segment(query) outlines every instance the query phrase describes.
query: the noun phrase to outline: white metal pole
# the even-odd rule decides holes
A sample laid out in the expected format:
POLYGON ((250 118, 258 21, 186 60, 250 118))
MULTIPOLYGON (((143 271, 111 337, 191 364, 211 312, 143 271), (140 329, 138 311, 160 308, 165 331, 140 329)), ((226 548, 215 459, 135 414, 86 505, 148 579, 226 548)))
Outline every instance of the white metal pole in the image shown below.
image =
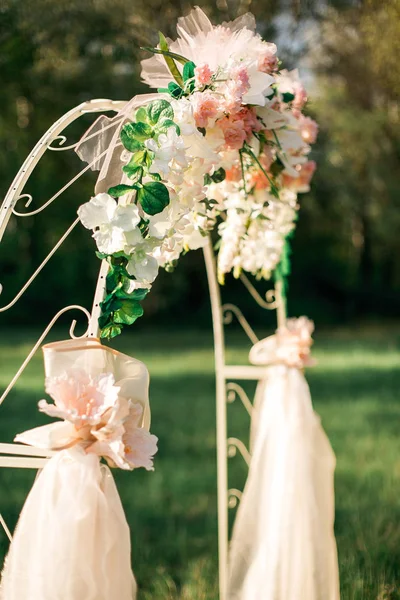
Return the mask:
POLYGON ((219 588, 220 600, 227 600, 228 549, 228 485, 227 462, 227 427, 226 404, 226 385, 224 373, 225 359, 224 333, 223 328, 220 291, 217 279, 215 260, 210 237, 209 242, 203 249, 210 295, 213 325, 214 341, 216 388, 217 467, 218 520, 218 552, 219 574, 219 588))

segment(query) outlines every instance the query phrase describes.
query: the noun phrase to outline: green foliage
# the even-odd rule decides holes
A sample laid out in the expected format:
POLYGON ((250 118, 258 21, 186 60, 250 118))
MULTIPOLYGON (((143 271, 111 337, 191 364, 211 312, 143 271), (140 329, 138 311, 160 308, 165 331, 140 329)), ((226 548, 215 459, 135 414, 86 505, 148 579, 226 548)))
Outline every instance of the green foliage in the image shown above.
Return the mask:
MULTIPOLYGON (((132 325, 137 319, 143 315, 143 309, 140 303, 148 293, 148 289, 139 289, 129 293, 125 290, 133 278, 125 269, 129 259, 123 252, 116 255, 106 257, 109 263, 109 270, 106 277, 106 294, 104 300, 100 303, 101 311, 101 315, 99 319, 99 325, 101 332, 101 337, 109 340, 119 335, 122 331, 125 325, 132 325)), ((102 258, 106 258, 103 254, 102 258)))

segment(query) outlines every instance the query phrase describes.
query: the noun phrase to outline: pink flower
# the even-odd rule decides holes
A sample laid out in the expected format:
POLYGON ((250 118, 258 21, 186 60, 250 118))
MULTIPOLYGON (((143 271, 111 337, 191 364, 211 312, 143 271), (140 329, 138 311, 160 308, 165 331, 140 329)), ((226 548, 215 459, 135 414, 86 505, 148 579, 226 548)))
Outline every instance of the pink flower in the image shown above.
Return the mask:
POLYGON ((130 404, 130 409, 128 415, 120 426, 107 436, 101 435, 96 436, 98 439, 87 448, 86 452, 93 453, 105 457, 111 466, 116 466, 125 470, 143 467, 148 470, 153 470, 153 457, 157 450, 157 437, 153 435, 141 426, 143 414, 143 408, 140 403, 130 404))
POLYGON ((153 457, 157 451, 157 437, 153 435, 142 427, 138 427, 142 416, 142 411, 140 412, 139 421, 137 407, 141 405, 136 404, 132 407, 130 416, 124 424, 125 432, 122 439, 124 446, 124 451, 125 459, 131 469, 142 467, 148 470, 153 470, 153 457))
POLYGON ((243 95, 247 93, 250 88, 249 78, 247 69, 244 65, 235 67, 230 71, 228 80, 226 86, 224 104, 224 111, 231 114, 237 112, 241 109, 242 103, 243 95))
POLYGON ((259 55, 258 62, 258 70, 268 74, 272 73, 277 70, 278 64, 278 59, 276 55, 276 47, 274 48, 267 48, 263 53, 259 55))
POLYGON ((219 101, 215 96, 208 92, 198 92, 193 95, 194 116, 196 123, 197 127, 208 127, 208 120, 216 117, 219 107, 219 101))
POLYGON ((243 120, 239 119, 234 120, 233 118, 229 117, 225 117, 217 122, 223 131, 225 142, 228 148, 234 149, 238 149, 242 148, 243 144, 246 139, 247 135, 245 125, 243 120))
POLYGON ((299 118, 300 129, 301 135, 304 141, 308 144, 312 144, 316 142, 318 131, 318 124, 312 119, 301 114, 299 118))
POLYGON ((249 139, 254 131, 259 132, 262 128, 262 124, 258 119, 254 108, 242 107, 238 113, 232 117, 235 119, 240 119, 243 121, 246 133, 247 138, 249 139))
POLYGON ((83 370, 73 369, 58 377, 50 377, 46 379, 46 391, 53 399, 56 404, 50 405, 44 400, 39 401, 39 410, 51 416, 67 420, 73 423, 77 429, 87 426, 91 426, 100 424, 105 413, 116 406, 118 399, 119 387, 114 385, 115 381, 114 377, 111 373, 103 374, 93 377, 83 370))
POLYGON ((292 177, 283 173, 282 180, 283 186, 297 193, 301 193, 309 191, 310 187, 310 183, 314 173, 316 169, 316 165, 315 161, 309 161, 301 165, 299 165, 297 177, 292 177))
POLYGON ((296 81, 294 87, 294 91, 295 97, 292 103, 292 107, 295 109, 300 110, 303 108, 307 101, 307 93, 305 89, 300 81, 296 81))
POLYGON ((242 96, 247 93, 250 87, 249 78, 248 72, 246 67, 242 65, 234 67, 230 72, 229 75, 231 81, 235 83, 237 90, 242 96))
POLYGON ((212 72, 208 64, 202 63, 196 67, 194 71, 195 75, 195 83, 197 87, 202 87, 209 84, 211 82, 212 72))

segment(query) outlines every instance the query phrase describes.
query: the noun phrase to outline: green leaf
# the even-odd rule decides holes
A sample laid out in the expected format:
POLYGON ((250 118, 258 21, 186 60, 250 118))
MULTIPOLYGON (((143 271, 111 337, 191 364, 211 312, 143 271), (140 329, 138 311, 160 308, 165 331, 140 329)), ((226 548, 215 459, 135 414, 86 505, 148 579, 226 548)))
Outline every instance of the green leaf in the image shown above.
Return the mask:
POLYGON ((225 170, 221 167, 212 174, 211 177, 212 181, 216 183, 219 183, 225 180, 226 174, 225 170))
POLYGON ((170 103, 167 100, 162 99, 151 102, 147 107, 147 111, 146 112, 149 122, 153 125, 157 124, 160 119, 164 118, 173 119, 174 115, 173 109, 170 103))
POLYGON ((115 312, 113 317, 114 323, 130 325, 134 323, 139 317, 143 315, 143 308, 137 300, 125 300, 122 306, 119 310, 115 312))
POLYGON ((157 173, 148 173, 148 176, 155 180, 156 181, 161 181, 162 179, 161 175, 157 173))
POLYGON ((131 192, 138 188, 134 187, 136 186, 131 186, 124 184, 119 184, 119 185, 112 187, 108 189, 108 194, 114 197, 119 197, 131 192))
POLYGON ((149 124, 141 122, 134 122, 126 124, 122 129, 120 136, 123 144, 125 148, 132 152, 134 152, 144 147, 143 146, 142 142, 152 137, 152 128, 149 124))
POLYGON ((183 80, 179 70, 176 65, 174 58, 170 54, 168 44, 166 39, 162 32, 159 32, 159 40, 160 50, 161 50, 167 65, 172 75, 177 83, 181 86, 183 86, 183 80))
POLYGON ((292 93, 288 92, 284 92, 283 94, 282 92, 282 98, 285 103, 288 103, 294 100, 295 99, 295 95, 292 93))
POLYGON ((160 213, 169 203, 170 199, 167 187, 162 182, 149 182, 144 184, 142 188, 138 191, 137 198, 143 209, 148 215, 154 215, 160 213))
POLYGON ((147 118, 147 111, 145 107, 140 107, 136 112, 135 116, 136 122, 140 122, 147 123, 148 119, 147 118))
POLYGON ((98 251, 95 252, 95 253, 98 259, 103 260, 107 259, 109 255, 108 255, 104 253, 102 253, 98 251))
POLYGON ((185 82, 190 79, 194 78, 195 74, 194 70, 195 70, 196 65, 192 61, 188 61, 190 62, 185 63, 183 70, 183 81, 185 82))
POLYGON ((184 94, 184 90, 180 86, 173 82, 168 83, 168 91, 172 97, 176 99, 180 99, 184 94))
POLYGON ((152 160, 150 155, 147 149, 143 149, 133 154, 130 161, 127 166, 128 166, 132 167, 136 165, 141 167, 145 166, 149 167, 152 163, 152 160))
POLYGON ((161 48, 147 47, 142 47, 139 49, 150 52, 154 54, 159 54, 165 56, 171 57, 172 58, 178 62, 183 65, 187 62, 189 62, 189 59, 188 59, 183 56, 168 50, 162 50, 161 48))
POLYGON ((136 130, 133 125, 139 125, 135 123, 127 123, 122 129, 120 134, 120 138, 124 146, 127 150, 131 152, 135 152, 143 148, 143 145, 141 141, 137 139, 136 134, 136 130))
POLYGON ((156 132, 157 134, 162 133, 166 133, 169 128, 171 127, 175 127, 177 134, 180 135, 180 129, 178 125, 172 120, 168 118, 164 118, 157 123, 156 128, 156 132))
POLYGON ((140 172, 143 170, 141 166, 135 163, 134 165, 129 164, 125 165, 122 169, 125 174, 131 179, 135 178, 136 177, 140 177, 140 172))
POLYGON ((106 277, 106 288, 107 292, 113 292, 118 285, 119 281, 117 272, 113 269, 108 272, 108 273, 106 277))
POLYGON ((135 289, 132 293, 132 297, 136 300, 142 300, 145 298, 149 291, 149 289, 145 288, 137 288, 139 289, 135 289))
POLYGON ((191 93, 194 91, 195 87, 195 70, 196 64, 191 61, 186 63, 185 64, 183 70, 183 80, 185 83, 186 91, 187 89, 191 93))
POLYGON ((121 334, 122 330, 122 327, 118 325, 114 325, 112 322, 101 329, 100 338, 109 340, 121 334))

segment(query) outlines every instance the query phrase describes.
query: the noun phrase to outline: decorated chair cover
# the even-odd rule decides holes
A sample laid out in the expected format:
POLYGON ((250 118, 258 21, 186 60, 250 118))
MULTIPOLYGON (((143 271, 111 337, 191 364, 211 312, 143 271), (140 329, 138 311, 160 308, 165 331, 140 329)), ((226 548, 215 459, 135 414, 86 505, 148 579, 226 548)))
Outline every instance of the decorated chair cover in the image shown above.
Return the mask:
POLYGON ((228 600, 338 600, 339 594, 337 555, 333 529, 334 517, 334 496, 333 481, 335 458, 328 440, 312 407, 310 392, 302 368, 310 363, 309 350, 313 326, 306 318, 288 320, 286 327, 279 329, 276 334, 255 344, 249 353, 252 364, 266 365, 265 378, 258 384, 252 430, 252 455, 248 478, 236 518, 231 545, 228 600))
POLYGON ((0 600, 133 600, 136 596, 136 584, 131 567, 130 532, 110 469, 99 461, 102 454, 111 465, 127 469, 137 466, 152 469, 151 455, 156 451, 155 438, 148 433, 150 418, 148 395, 148 371, 143 363, 104 346, 96 339, 64 341, 46 345, 43 350, 46 376, 46 391, 55 399, 55 406, 41 400, 39 410, 66 420, 33 429, 17 436, 16 441, 57 451, 39 474, 22 510, 5 564, 0 587, 0 600))

